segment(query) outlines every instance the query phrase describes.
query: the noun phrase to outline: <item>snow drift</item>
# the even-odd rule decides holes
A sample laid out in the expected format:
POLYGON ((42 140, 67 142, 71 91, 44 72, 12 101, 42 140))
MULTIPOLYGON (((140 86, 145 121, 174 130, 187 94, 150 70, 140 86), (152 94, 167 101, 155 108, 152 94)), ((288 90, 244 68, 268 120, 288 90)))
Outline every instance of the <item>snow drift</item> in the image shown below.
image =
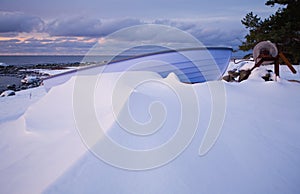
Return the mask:
MULTIPOLYGON (((200 111, 196 132, 191 142, 181 154, 173 160, 163 166, 149 170, 139 171, 126 170, 112 166, 101 160, 87 148, 86 143, 81 137, 74 115, 74 89, 77 80, 73 78, 64 84, 51 89, 42 99, 28 108, 22 116, 4 121, 0 124, 0 151, 1 155, 0 166, 0 193, 7 193, 299 193, 300 164, 300 132, 299 127, 300 85, 282 80, 278 82, 265 82, 261 79, 251 79, 238 84, 219 81, 191 85, 180 83, 173 74, 164 79, 153 73, 138 74, 153 80, 132 89, 132 93, 123 101, 129 105, 132 116, 137 122, 146 123, 153 118, 148 108, 154 101, 163 104, 166 112, 165 121, 159 130, 151 136, 135 136, 123 130, 120 125, 116 125, 114 115, 110 112, 112 105, 109 97, 112 93, 110 82, 118 77, 119 73, 112 73, 104 76, 105 84, 96 86, 94 97, 95 111, 96 117, 105 130, 105 134, 123 146, 133 149, 150 149, 165 143, 175 134, 180 117, 181 104, 175 92, 162 83, 172 83, 175 90, 181 87, 191 88, 196 92, 198 99, 197 106, 200 111), (199 148, 211 119, 213 98, 210 89, 211 85, 222 85, 226 92, 226 114, 220 135, 210 151, 205 156, 198 156, 199 148)), ((118 111, 124 110, 122 105, 118 111)))

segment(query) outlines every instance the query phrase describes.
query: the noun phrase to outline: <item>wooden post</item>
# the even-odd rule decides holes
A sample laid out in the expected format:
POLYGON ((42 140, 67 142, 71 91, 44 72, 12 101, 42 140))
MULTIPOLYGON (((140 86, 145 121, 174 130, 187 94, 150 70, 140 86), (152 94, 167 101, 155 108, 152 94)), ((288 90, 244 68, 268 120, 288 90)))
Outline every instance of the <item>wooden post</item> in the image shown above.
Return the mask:
POLYGON ((255 64, 251 69, 250 71, 253 71, 255 68, 260 66, 264 61, 264 60, 262 57, 258 63, 255 63, 255 64))
POLYGON ((279 59, 280 58, 276 57, 274 65, 274 69, 276 77, 277 79, 277 75, 279 77, 280 76, 279 73, 279 59))
POLYGON ((279 56, 285 63, 294 74, 298 73, 297 72, 289 61, 282 52, 279 52, 279 56))
POLYGON ((284 55, 281 51, 276 57, 273 57, 269 55, 265 55, 261 54, 258 58, 261 60, 257 61, 259 62, 255 61, 255 64, 250 70, 251 73, 255 68, 260 66, 261 65, 266 61, 268 62, 272 62, 274 63, 275 81, 277 81, 277 77, 280 77, 280 69, 279 71, 280 66, 279 62, 279 58, 281 58, 289 68, 294 74, 297 73, 297 72, 289 61, 284 55))

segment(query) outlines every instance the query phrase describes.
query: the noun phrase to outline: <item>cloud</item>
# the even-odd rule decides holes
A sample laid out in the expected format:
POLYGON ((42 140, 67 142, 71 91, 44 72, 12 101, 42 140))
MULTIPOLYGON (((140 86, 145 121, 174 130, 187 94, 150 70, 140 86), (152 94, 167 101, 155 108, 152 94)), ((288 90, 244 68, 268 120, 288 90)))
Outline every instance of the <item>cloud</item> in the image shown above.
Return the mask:
MULTIPOLYGON (((244 35, 245 35, 245 31, 238 26, 236 27, 228 27, 228 23, 230 23, 230 19, 228 22, 227 18, 223 18, 223 24, 222 26, 217 26, 217 27, 213 25, 214 21, 209 22, 201 20, 189 20, 183 21, 185 20, 170 20, 166 19, 162 20, 155 20, 154 23, 157 24, 167 25, 175 27, 189 33, 205 45, 224 45, 231 46, 235 47, 240 44, 240 40, 243 39, 244 35)), ((222 18, 218 18, 218 20, 222 19, 222 18)), ((210 19, 213 20, 215 19, 210 19)))
POLYGON ((0 40, 0 53, 3 54, 19 53, 20 54, 28 53, 35 54, 33 53, 46 54, 85 54, 97 41, 93 39, 88 39, 80 40, 72 37, 70 38, 66 37, 64 38, 58 38, 52 39, 54 38, 48 39, 47 38, 41 39, 29 38, 22 40, 16 39, 4 40, 0 40))
MULTIPOLYGON (((183 47, 191 45, 187 43, 192 43, 192 45, 196 45, 194 40, 197 39, 201 43, 207 46, 231 46, 236 49, 245 35, 245 31, 238 26, 234 27, 229 27, 224 23, 222 28, 212 25, 208 22, 204 22, 200 20, 162 19, 164 20, 160 20, 148 21, 148 24, 158 24, 162 26, 162 27, 145 26, 137 29, 133 27, 133 30, 125 30, 121 33, 113 34, 105 39, 110 39, 109 45, 132 45, 133 42, 136 45, 148 44, 165 43, 168 45, 168 43, 172 43, 181 44, 177 46, 183 47), (182 32, 191 34, 194 38, 189 38, 189 36, 184 36, 182 32), (168 26, 175 27, 168 29, 168 26), (175 31, 174 28, 180 29, 175 31)), ((223 19, 223 21, 231 21, 227 18, 218 18, 219 20, 223 19)))
POLYGON ((14 13, 0 12, 4 17, 0 17, 0 40, 14 39, 14 41, 0 41, 0 53, 44 53, 85 54, 99 39, 104 37, 106 44, 102 44, 104 51, 112 50, 115 48, 128 47, 146 44, 166 43, 168 45, 175 42, 180 47, 190 47, 191 38, 182 36, 180 33, 175 33, 170 29, 168 32, 168 26, 174 27, 189 33, 205 45, 210 46, 218 46, 222 45, 231 46, 236 49, 245 35, 245 31, 240 26, 232 27, 226 25, 231 21, 227 18, 218 18, 212 19, 208 22, 202 19, 174 19, 152 20, 142 21, 144 20, 130 18, 112 19, 102 19, 82 17, 58 19, 46 22, 43 21, 39 18, 18 13, 14 13), (165 27, 164 29, 158 28, 140 28, 136 31, 126 27, 136 26, 141 24, 150 24, 148 25, 158 24, 165 27), (9 21, 8 15, 11 15, 11 26, 7 25, 5 30, 3 25, 9 21), (214 25, 215 19, 222 23, 222 27, 214 25), (128 28, 121 33, 113 33, 124 28, 128 28), (22 23, 24 19, 21 16, 30 20, 22 23), (40 33, 31 33, 40 30, 40 33))
POLYGON ((187 21, 189 20, 184 21, 173 19, 174 20, 166 19, 158 19, 153 21, 154 24, 158 24, 170 26, 178 28, 184 31, 187 31, 191 29, 195 28, 199 25, 199 21, 193 20, 195 21, 187 21))
MULTIPOLYGON (((61 18, 48 22, 44 22, 41 18, 17 12, 0 12, 0 36, 5 37, 14 37, 9 35, 11 35, 22 32, 43 32, 49 34, 50 36, 73 37, 104 37, 109 35, 112 33, 124 28, 142 24, 157 24, 171 26, 189 33, 196 37, 200 41, 207 45, 232 45, 232 44, 236 45, 240 44, 240 39, 243 39, 245 33, 240 26, 234 27, 230 26, 231 19, 223 17, 201 19, 195 19, 191 20, 185 19, 159 19, 145 22, 144 20, 130 18, 112 19, 101 19, 86 17, 61 18), (218 26, 214 26, 217 22, 218 26)), ((145 31, 143 32, 136 32, 126 35, 125 39, 129 41, 145 38, 152 39, 158 38, 155 34, 159 34, 160 32, 145 31)), ((164 40, 177 38, 172 36, 172 34, 166 34, 164 40)), ((163 37, 161 33, 159 37, 163 37)))
MULTIPOLYGON (((148 21, 149 25, 144 25, 125 29, 112 34, 104 38, 104 41, 100 41, 98 45, 91 51, 90 55, 95 55, 104 53, 110 55, 120 53, 133 47, 155 45, 175 49, 196 47, 203 46, 230 46, 237 50, 239 44, 241 43, 240 40, 243 36, 243 32, 241 29, 223 28, 222 29, 213 27, 212 26, 202 25, 201 21, 196 21, 168 20, 162 20, 148 21), (187 31, 191 35, 186 34, 187 31)), ((146 47, 142 47, 143 51, 146 47)))
POLYGON ((9 38, 10 37, 14 37, 18 36, 18 32, 5 32, 1 33, 0 31, 0 37, 5 37, 9 38))
POLYGON ((103 20, 91 18, 80 17, 78 18, 72 18, 60 20, 59 19, 49 23, 46 28, 46 32, 47 32, 52 36, 70 36, 97 37, 101 37, 106 36, 120 29, 131 26, 136 25, 142 24, 141 20, 128 18, 124 19, 104 20, 103 20))
POLYGON ((19 32, 27 32, 38 31, 42 31, 44 24, 43 20, 40 18, 35 16, 29 15, 23 14, 25 13, 13 12, 0 12, 0 33, 19 32))

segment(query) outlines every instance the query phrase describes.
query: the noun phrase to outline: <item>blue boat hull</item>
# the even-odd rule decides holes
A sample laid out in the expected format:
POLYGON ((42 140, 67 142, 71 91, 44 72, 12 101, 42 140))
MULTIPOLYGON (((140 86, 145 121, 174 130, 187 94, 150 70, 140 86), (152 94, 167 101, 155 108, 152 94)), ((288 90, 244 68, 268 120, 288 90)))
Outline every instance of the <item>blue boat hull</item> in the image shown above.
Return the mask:
POLYGON ((91 66, 50 77, 44 80, 44 85, 47 90, 56 85, 63 83, 79 72, 82 74, 90 74, 112 72, 135 71, 150 71, 158 73, 163 77, 168 76, 171 72, 175 73, 181 82, 188 83, 197 83, 215 80, 219 80, 226 70, 231 57, 232 49, 227 47, 206 47, 202 48, 182 49, 177 51, 171 50, 137 56, 130 58, 117 61, 113 61, 109 62, 105 65, 101 65, 91 66))

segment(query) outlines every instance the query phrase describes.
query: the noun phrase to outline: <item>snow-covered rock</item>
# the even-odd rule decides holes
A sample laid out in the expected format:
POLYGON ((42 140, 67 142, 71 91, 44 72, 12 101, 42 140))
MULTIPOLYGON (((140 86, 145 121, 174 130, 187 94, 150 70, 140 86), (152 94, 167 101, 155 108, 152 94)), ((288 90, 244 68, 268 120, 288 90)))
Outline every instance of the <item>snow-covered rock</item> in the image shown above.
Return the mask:
POLYGON ((7 90, 3 92, 2 92, 0 96, 0 97, 4 97, 11 96, 15 95, 15 91, 11 90, 7 90))
MULTIPOLYGON (((300 81, 300 66, 298 65, 294 65, 294 69, 296 69, 297 73, 293 74, 286 65, 280 65, 279 70, 280 68, 280 78, 275 78, 274 67, 274 65, 262 65, 258 68, 256 68, 248 75, 250 76, 246 78, 250 80, 261 81, 268 81, 283 78, 283 80, 296 80, 300 81), (268 77, 267 79, 265 78, 268 77)), ((235 62, 230 62, 226 72, 223 78, 225 80, 229 82, 234 81, 239 81, 240 72, 243 72, 248 71, 254 67, 255 62, 251 61, 236 61, 239 63, 234 63, 235 62), (233 74, 237 73, 237 75, 236 76, 233 74)))
POLYGON ((36 76, 26 76, 25 78, 20 81, 24 84, 31 84, 36 83, 40 81, 40 78, 36 76))
POLYGON ((10 66, 5 63, 0 62, 0 66, 3 67, 5 67, 10 66))

